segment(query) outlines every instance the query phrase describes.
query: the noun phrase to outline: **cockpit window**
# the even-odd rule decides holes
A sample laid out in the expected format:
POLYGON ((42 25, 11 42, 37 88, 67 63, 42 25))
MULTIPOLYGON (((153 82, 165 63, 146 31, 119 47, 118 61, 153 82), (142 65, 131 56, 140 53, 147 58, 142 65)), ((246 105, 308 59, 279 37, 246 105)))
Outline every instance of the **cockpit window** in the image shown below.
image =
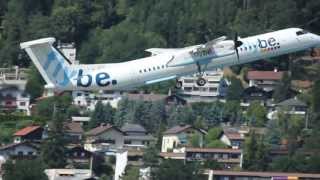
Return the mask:
POLYGON ((302 31, 298 31, 296 32, 297 36, 303 35, 309 33, 309 32, 305 30, 300 30, 302 31))

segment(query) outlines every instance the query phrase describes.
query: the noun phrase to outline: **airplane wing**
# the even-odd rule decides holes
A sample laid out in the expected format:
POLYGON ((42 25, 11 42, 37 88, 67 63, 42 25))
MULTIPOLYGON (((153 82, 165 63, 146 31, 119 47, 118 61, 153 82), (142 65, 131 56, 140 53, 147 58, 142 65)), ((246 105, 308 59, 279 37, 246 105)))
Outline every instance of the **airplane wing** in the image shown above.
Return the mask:
POLYGON ((152 56, 153 56, 164 53, 173 53, 181 49, 179 48, 152 48, 144 50, 147 52, 150 52, 152 56))

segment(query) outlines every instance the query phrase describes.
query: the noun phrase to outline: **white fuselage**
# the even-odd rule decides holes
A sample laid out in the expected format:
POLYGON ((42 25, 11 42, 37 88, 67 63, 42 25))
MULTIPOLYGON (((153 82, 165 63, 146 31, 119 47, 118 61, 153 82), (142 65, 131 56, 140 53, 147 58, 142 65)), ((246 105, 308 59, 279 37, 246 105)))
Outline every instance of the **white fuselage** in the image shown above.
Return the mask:
MULTIPOLYGON (((196 46, 172 50, 157 55, 126 62, 121 63, 107 64, 81 65, 73 65, 70 67, 78 72, 76 78, 72 78, 69 85, 65 86, 63 90, 123 90, 167 80, 176 78, 180 76, 192 74, 197 72, 197 67, 195 63, 187 63, 183 65, 173 66, 168 66, 168 63, 173 60, 182 61, 185 59, 177 59, 181 57, 186 59, 191 58, 189 52, 200 46, 196 46), (80 74, 78 69, 82 70, 80 74)), ((217 56, 213 57, 209 55, 200 57, 198 57, 198 62, 201 64, 207 64, 207 69, 213 69, 231 65, 242 64, 258 60, 277 56, 303 50, 314 47, 319 45, 320 39, 316 34, 308 33, 298 35, 297 32, 303 30, 296 28, 292 28, 240 39, 244 43, 238 48, 239 52, 239 61, 235 53, 224 56, 217 56)), ((230 40, 226 40, 212 46, 212 48, 217 51, 225 45, 230 44, 230 40)))

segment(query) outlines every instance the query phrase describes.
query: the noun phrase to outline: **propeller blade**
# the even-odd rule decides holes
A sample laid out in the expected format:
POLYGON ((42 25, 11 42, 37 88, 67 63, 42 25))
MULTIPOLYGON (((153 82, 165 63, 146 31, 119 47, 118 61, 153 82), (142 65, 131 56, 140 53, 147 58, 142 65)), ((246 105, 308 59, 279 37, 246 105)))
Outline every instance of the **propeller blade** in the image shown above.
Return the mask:
POLYGON ((243 43, 242 42, 238 40, 238 34, 236 31, 234 39, 234 47, 237 57, 238 62, 240 57, 239 56, 238 46, 239 48, 243 43))

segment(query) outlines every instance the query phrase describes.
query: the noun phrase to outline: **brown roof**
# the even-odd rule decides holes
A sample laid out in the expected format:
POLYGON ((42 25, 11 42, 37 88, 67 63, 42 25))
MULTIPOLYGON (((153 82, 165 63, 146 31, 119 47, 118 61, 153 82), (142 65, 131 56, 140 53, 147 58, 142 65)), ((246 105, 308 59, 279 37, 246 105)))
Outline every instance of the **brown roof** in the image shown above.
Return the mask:
POLYGON ((285 177, 283 176, 288 177, 288 176, 292 177, 307 178, 311 178, 318 179, 320 178, 320 174, 315 174, 297 173, 293 173, 275 172, 254 172, 240 171, 236 171, 218 170, 213 170, 213 175, 230 176, 241 176, 260 177, 285 177))
POLYGON ((165 131, 163 134, 175 134, 180 133, 188 129, 193 128, 191 125, 177 125, 179 126, 175 126, 165 131))
POLYGON ((18 131, 13 135, 16 136, 23 136, 28 135, 28 134, 37 130, 42 127, 38 126, 29 126, 27 127, 26 127, 18 131))
POLYGON ((224 132, 225 135, 231 140, 244 140, 244 136, 241 136, 241 134, 236 132, 224 132))
POLYGON ((129 100, 133 100, 148 101, 157 101, 164 100, 167 96, 168 95, 156 94, 128 94, 126 95, 129 100))
POLYGON ((300 89, 308 89, 312 87, 313 83, 312 81, 306 80, 292 80, 291 84, 292 84, 293 87, 300 89))
POLYGON ((124 133, 121 130, 116 127, 109 124, 103 125, 105 124, 103 124, 99 126, 90 130, 86 133, 86 135, 91 136, 95 136, 100 135, 100 134, 105 132, 111 129, 114 129, 122 133, 124 133))
POLYGON ((250 80, 281 80, 284 72, 265 71, 249 71, 247 75, 247 78, 250 80))
POLYGON ((23 145, 31 147, 37 150, 40 149, 38 147, 28 142, 23 142, 19 143, 13 143, 5 145, 0 147, 0 150, 4 150, 16 147, 17 146, 23 145))
POLYGON ((186 150, 184 151, 189 152, 195 152, 210 153, 239 153, 240 155, 241 151, 240 149, 221 148, 186 148, 186 150))
POLYGON ((66 132, 71 133, 83 133, 84 131, 81 125, 81 123, 71 122, 67 123, 64 124, 64 125, 66 132))

